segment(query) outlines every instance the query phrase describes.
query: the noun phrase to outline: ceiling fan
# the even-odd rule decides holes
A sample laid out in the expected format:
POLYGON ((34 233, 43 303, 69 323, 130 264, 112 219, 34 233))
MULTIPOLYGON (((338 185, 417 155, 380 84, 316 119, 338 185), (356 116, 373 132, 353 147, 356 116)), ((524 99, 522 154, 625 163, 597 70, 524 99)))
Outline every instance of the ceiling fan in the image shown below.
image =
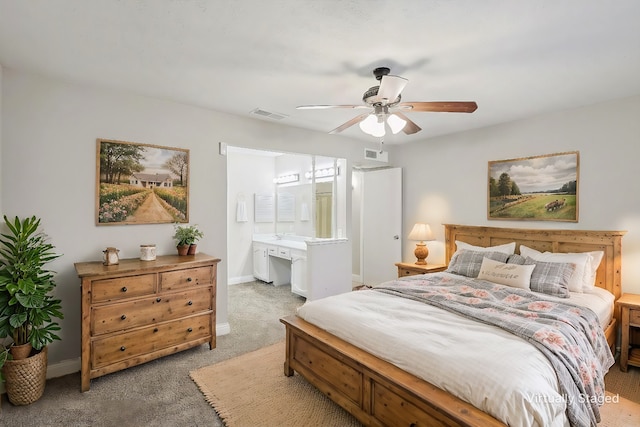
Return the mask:
POLYGON ((390 69, 386 67, 379 67, 373 70, 374 77, 381 83, 368 89, 363 95, 362 99, 365 105, 303 105, 295 108, 300 109, 328 109, 337 108, 368 109, 369 111, 353 118, 329 132, 330 134, 338 133, 356 124, 366 133, 376 137, 383 137, 386 133, 385 126, 389 127, 394 135, 401 131, 408 135, 416 133, 422 129, 403 113, 408 112, 449 112, 472 113, 477 109, 477 104, 473 102, 401 102, 401 92, 409 81, 401 76, 390 75, 390 69))

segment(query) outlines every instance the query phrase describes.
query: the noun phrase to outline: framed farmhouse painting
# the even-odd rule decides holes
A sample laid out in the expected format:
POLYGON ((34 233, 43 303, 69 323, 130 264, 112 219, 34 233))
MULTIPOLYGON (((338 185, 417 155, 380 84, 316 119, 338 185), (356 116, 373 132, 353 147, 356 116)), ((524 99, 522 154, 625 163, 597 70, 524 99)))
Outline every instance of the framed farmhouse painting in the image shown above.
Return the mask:
POLYGON ((188 222, 189 178, 189 150, 113 140, 97 139, 96 202, 96 225, 144 224, 188 222))
POLYGON ((488 219, 552 221, 578 222, 579 157, 579 152, 575 151, 507 160, 490 161, 488 165, 488 219))

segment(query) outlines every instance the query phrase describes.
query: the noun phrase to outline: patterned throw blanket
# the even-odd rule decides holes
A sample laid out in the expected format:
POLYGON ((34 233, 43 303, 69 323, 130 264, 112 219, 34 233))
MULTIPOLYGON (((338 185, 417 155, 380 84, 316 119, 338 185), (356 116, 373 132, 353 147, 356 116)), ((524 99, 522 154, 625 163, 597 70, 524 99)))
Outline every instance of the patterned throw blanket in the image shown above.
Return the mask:
POLYGON ((481 322, 499 327, 528 341, 544 354, 555 370, 559 383, 559 390, 567 406, 567 415, 571 426, 595 426, 600 420, 599 406, 604 400, 604 375, 615 362, 596 316, 592 310, 574 305, 553 301, 526 290, 504 286, 481 280, 447 275, 431 274, 387 282, 374 287, 375 290, 424 302, 432 305, 481 322))

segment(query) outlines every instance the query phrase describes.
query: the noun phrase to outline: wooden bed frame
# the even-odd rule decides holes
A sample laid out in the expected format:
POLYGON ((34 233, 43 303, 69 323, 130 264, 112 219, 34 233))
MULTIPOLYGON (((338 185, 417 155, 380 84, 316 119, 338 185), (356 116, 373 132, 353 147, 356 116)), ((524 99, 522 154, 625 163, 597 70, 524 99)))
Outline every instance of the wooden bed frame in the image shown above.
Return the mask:
MULTIPOLYGON (((502 422, 456 397, 421 379, 344 341, 296 316, 290 316, 280 320, 286 327, 286 359, 284 365, 285 376, 291 376, 296 371, 322 392, 364 424, 373 426, 396 425, 419 426, 505 426, 502 422)), ((621 242, 624 231, 598 231, 506 228, 445 224, 445 256, 447 264, 456 249, 455 240, 478 246, 493 246, 515 241, 517 245, 516 254, 520 244, 542 251, 561 252, 585 252, 597 250, 604 250, 604 256, 596 275, 596 286, 606 289, 614 295, 616 301, 621 295, 621 242)), ((610 346, 615 350, 619 312, 616 308, 612 321, 605 331, 610 346)))

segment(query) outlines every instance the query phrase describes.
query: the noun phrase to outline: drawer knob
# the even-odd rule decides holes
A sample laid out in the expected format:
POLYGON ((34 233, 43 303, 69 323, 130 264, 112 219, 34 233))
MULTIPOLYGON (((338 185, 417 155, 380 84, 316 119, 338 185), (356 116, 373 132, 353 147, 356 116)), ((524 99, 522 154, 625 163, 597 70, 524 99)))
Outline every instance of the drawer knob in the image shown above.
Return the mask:
POLYGON ((187 304, 190 306, 193 304, 191 300, 190 301, 189 300, 187 304))
POLYGON ((155 333, 158 332, 158 328, 154 328, 153 332, 155 333))
POLYGON ((125 351, 126 349, 126 347, 125 346, 121 346, 120 349, 121 351, 125 351))
POLYGON ((187 282, 192 282, 193 279, 190 277, 188 277, 187 280, 187 282))
POLYGON ((127 317, 124 313, 121 317, 121 320, 125 320, 127 317))
POLYGON ((156 302, 159 302, 157 303, 161 302, 161 298, 158 297, 156 300, 156 302))
POLYGON ((193 331, 191 327, 190 326, 187 330, 188 332, 192 332, 193 331))
POLYGON ((125 286, 126 287, 122 287, 121 291, 123 292, 127 292, 127 287, 125 286))

